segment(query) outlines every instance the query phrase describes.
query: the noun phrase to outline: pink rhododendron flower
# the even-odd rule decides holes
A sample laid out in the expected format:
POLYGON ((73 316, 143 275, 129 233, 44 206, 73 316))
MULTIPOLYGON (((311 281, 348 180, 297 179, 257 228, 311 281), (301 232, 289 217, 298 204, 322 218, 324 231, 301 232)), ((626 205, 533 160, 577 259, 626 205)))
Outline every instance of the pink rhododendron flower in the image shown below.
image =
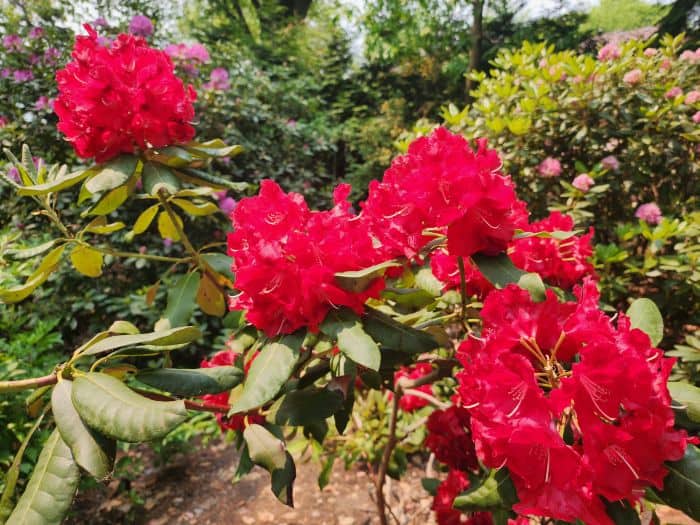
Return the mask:
POLYGON ((52 47, 48 47, 44 52, 43 56, 43 60, 48 64, 54 64, 61 55, 60 51, 56 48, 52 47))
POLYGON ((658 205, 654 202, 644 204, 640 205, 635 212, 635 217, 650 224, 656 225, 660 223, 663 217, 662 213, 658 205))
POLYGON ((662 71, 664 71, 670 69, 672 65, 672 62, 668 59, 664 59, 661 63, 659 67, 662 71))
POLYGON ((680 56, 680 60, 684 60, 689 61, 694 63, 700 60, 700 47, 694 51, 690 50, 686 50, 682 52, 680 56))
POLYGON ((153 33, 154 29, 151 19, 143 15, 135 15, 131 20, 129 24, 128 29, 129 33, 141 37, 145 38, 150 37, 153 33))
POLYGON ((585 174, 580 174, 574 178, 573 183, 572 181, 572 186, 581 191, 585 193, 589 190, 591 186, 593 186, 595 182, 589 175, 584 173, 585 174))
POLYGON ((700 110, 693 115, 692 119, 694 123, 700 123, 700 110))
POLYGON ((98 42, 98 34, 87 25, 88 36, 77 36, 71 62, 56 74, 59 94, 53 107, 59 118, 58 128, 73 145, 78 155, 83 158, 95 157, 96 162, 103 162, 123 153, 131 153, 137 150, 188 142, 194 137, 194 131, 191 122, 194 117, 193 101, 197 98, 192 86, 185 86, 175 74, 171 59, 162 51, 150 48, 144 39, 132 35, 120 34, 110 47, 102 47, 98 42))
POLYGON ((185 49, 185 58, 197 61, 201 63, 209 62, 210 56, 206 48, 202 44, 198 43, 194 43, 185 49))
POLYGON ((13 34, 5 35, 2 40, 2 44, 4 48, 10 51, 17 51, 21 50, 23 41, 19 35, 13 34))
POLYGON ((694 90, 688 93, 685 98, 685 104, 690 105, 697 104, 695 103, 700 102, 700 91, 694 90))
POLYGON ((652 57, 656 55, 658 52, 659 51, 655 48, 646 48, 644 51, 644 56, 648 57, 652 57))
POLYGON ((613 155, 609 155, 602 159, 601 162, 602 167, 609 170, 617 171, 620 166, 619 160, 613 155))
POLYGON ((202 86, 205 87, 203 88, 212 90, 225 91, 229 89, 231 85, 230 83, 228 71, 224 68, 219 67, 211 71, 210 77, 210 81, 202 86))
POLYGON ((624 82, 630 85, 634 85, 638 83, 642 80, 643 76, 641 69, 633 69, 625 74, 623 77, 624 82))
POLYGON ((19 171, 17 167, 13 166, 11 167, 10 167, 7 173, 8 177, 14 181, 14 182, 19 183, 21 179, 19 171))
POLYGON ((673 99, 680 95, 683 93, 681 88, 677 86, 674 86, 674 87, 670 89, 665 93, 664 97, 668 99, 673 99))
POLYGON ((236 206, 236 202, 232 197, 227 197, 220 200, 219 203, 219 207, 224 214, 228 216, 232 213, 236 206))
POLYGON ((29 38, 33 39, 37 39, 42 37, 43 36, 45 32, 43 28, 41 27, 33 27, 29 32, 28 34, 29 38))
POLYGON ((614 43, 608 43, 601 48, 598 53, 598 59, 602 61, 608 61, 616 59, 621 56, 621 51, 619 47, 614 43))
POLYGON ((41 95, 36 101, 34 105, 35 110, 40 111, 52 109, 53 105, 53 99, 49 99, 48 97, 41 95))
POLYGON ((13 73, 13 77, 16 83, 20 83, 29 81, 33 79, 35 74, 30 70, 15 70, 13 73))
POLYGON ((561 174, 562 170, 561 164, 559 160, 555 158, 551 157, 547 157, 538 165, 537 170, 541 177, 550 178, 557 177, 561 174))
POLYGON ((9 122, 9 120, 4 116, 0 115, 0 129, 5 127, 9 122))

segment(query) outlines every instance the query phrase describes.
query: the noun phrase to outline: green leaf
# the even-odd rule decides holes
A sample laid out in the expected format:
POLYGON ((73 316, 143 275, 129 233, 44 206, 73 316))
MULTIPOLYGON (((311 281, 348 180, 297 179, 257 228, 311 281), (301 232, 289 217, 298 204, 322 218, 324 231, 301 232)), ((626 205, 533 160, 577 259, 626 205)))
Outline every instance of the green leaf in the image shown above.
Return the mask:
POLYGON ((136 326, 130 322, 122 320, 115 321, 109 328, 108 332, 115 334, 121 334, 132 335, 139 334, 140 330, 136 326))
POLYGON ((326 389, 312 387, 307 389, 291 391, 283 399, 275 414, 275 423, 279 425, 306 426, 318 420, 324 420, 331 416, 343 407, 344 396, 339 392, 326 389))
POLYGON ((686 407, 687 414, 690 420, 694 422, 700 423, 700 388, 688 383, 676 381, 668 382, 668 389, 673 399, 686 407))
POLYGON ((176 242, 180 240, 180 232, 183 228, 183 223, 181 218, 173 211, 172 216, 175 217, 175 223, 169 213, 163 210, 158 216, 157 224, 159 233, 163 239, 169 239, 176 242))
POLYGON ((632 302, 626 313, 630 319, 632 327, 640 329, 648 335, 653 345, 658 345, 663 337, 663 319, 659 310, 655 303, 651 300, 647 298, 639 298, 632 302))
POLYGON ((132 229, 135 234, 140 234, 147 230, 155 217, 161 204, 154 204, 142 212, 138 217, 132 229))
POLYGON ((103 253, 85 245, 77 245, 72 251, 70 257, 73 267, 80 273, 86 276, 94 278, 99 277, 102 273, 103 253))
POLYGON ((60 261, 66 246, 65 244, 55 248, 44 257, 32 275, 28 277, 24 284, 4 289, 0 289, 0 301, 7 303, 15 303, 23 300, 33 293, 33 291, 46 281, 57 267, 60 261))
POLYGON ((175 173, 178 177, 186 182, 197 185, 204 186, 219 190, 228 189, 239 192, 246 191, 252 184, 245 182, 234 182, 222 177, 214 175, 206 171, 190 168, 185 168, 175 173))
POLYGON ((526 273, 520 277, 517 284, 521 288, 529 292, 531 297, 534 302, 540 302, 545 300, 546 294, 546 289, 544 283, 538 273, 526 273))
POLYGON ((165 189, 169 195, 173 195, 180 189, 181 185, 180 181, 170 169, 162 165, 148 162, 144 165, 142 176, 143 188, 146 193, 157 197, 159 189, 165 189))
POLYGON ((236 483, 242 479, 246 475, 250 472, 255 465, 250 457, 247 444, 244 443, 241 450, 239 462, 237 469, 233 476, 232 483, 236 483))
POLYGON ((443 283, 434 276, 430 268, 421 268, 415 275, 415 283, 417 287, 429 293, 433 297, 439 297, 442 293, 443 283))
POLYGON ((123 185, 106 193, 90 208, 81 214, 82 216, 93 215, 106 215, 114 211, 128 199, 131 189, 128 185, 123 185))
POLYGON ((35 185, 24 186, 18 189, 17 193, 22 196, 43 195, 50 193, 55 193, 77 184, 88 176, 93 172, 91 168, 87 170, 80 170, 67 174, 62 177, 58 177, 53 181, 35 185))
POLYGON ((332 473, 335 460, 337 456, 335 454, 331 454, 325 461, 319 474, 318 479, 318 485, 320 490, 322 490, 328 485, 332 473))
POLYGON ((271 473, 271 485, 273 491, 280 501, 289 506, 293 506, 292 493, 293 483, 296 476, 294 462, 290 454, 286 451, 284 443, 263 426, 253 423, 244 429, 243 436, 248 448, 250 458, 254 463, 263 467, 271 473))
POLYGON ((54 430, 44 445, 31 477, 13 512, 9 517, 6 525, 60 525, 69 509, 78 486, 80 475, 78 467, 72 457, 70 449, 63 441, 58 430, 54 430))
POLYGON ((222 289, 208 273, 205 273, 200 282, 196 297, 196 302, 204 313, 214 316, 221 317, 226 314, 226 299, 222 289))
POLYGON ((496 479, 496 470, 492 470, 486 478, 479 484, 472 484, 468 490, 455 498, 453 505, 454 509, 471 512, 488 510, 502 506, 502 502, 498 490, 498 483, 496 479))
POLYGON ((421 483, 422 487, 432 496, 436 495, 438 487, 440 484, 440 480, 436 478, 422 478, 421 483))
POLYGON ((176 327, 184 325, 190 320, 196 304, 195 300, 200 283, 200 273, 195 271, 182 276, 173 287, 169 289, 168 294, 167 306, 163 314, 163 318, 168 319, 171 327, 176 327))
POLYGON ((162 331, 141 334, 125 335, 119 335, 104 338, 96 342, 85 349, 82 355, 94 355, 129 346, 144 345, 150 345, 164 347, 189 343, 193 342, 201 336, 201 332, 197 327, 189 326, 185 326, 162 331))
POLYGON ((336 273, 335 278, 339 286, 348 291, 356 293, 363 291, 377 278, 383 276, 387 268, 402 266, 394 261, 387 261, 361 270, 336 273))
POLYGON ((84 423, 73 405, 71 397, 72 389, 72 381, 62 380, 54 387, 51 398, 52 411, 59 432, 63 440, 70 449, 75 462, 93 476, 99 480, 106 478, 113 469, 116 451, 116 442, 111 440, 88 428, 84 423))
POLYGON ((273 399, 290 377, 298 360, 303 339, 303 333, 297 333, 282 337, 278 341, 269 343, 264 346, 253 362, 248 372, 241 395, 234 403, 229 414, 245 412, 263 405, 273 399))
POLYGON ((619 501, 613 502, 605 502, 606 512, 610 517, 615 525, 641 525, 640 517, 634 507, 627 502, 619 501))
POLYGON ((517 268, 506 254, 502 254, 495 256, 488 256, 481 254, 476 254, 471 257, 473 261, 488 280, 498 288, 502 288, 511 283, 518 283, 522 276, 527 273, 517 268))
POLYGON ((190 200, 186 199, 173 198, 170 202, 176 205, 191 216, 206 216, 211 215, 219 211, 219 207, 211 201, 194 202, 190 200))
POLYGON ((206 394, 217 394, 231 389, 241 383, 244 377, 244 373, 241 369, 231 366, 221 366, 212 368, 190 369, 180 369, 166 368, 141 371, 136 375, 136 379, 154 388, 168 392, 179 396, 190 397, 200 396, 206 394))
POLYGON ((85 188, 91 193, 95 194, 114 189, 125 184, 137 169, 138 158, 130 155, 122 155, 103 165, 98 167, 98 171, 86 181, 85 188))
POLYGON ((104 216, 98 216, 95 220, 91 221, 89 225, 85 227, 85 232, 93 233, 102 235, 107 234, 113 233, 122 229, 126 226, 123 222, 119 221, 112 223, 107 224, 104 216))
POLYGON ((228 146, 225 142, 220 139, 213 139, 204 143, 191 142, 183 146, 189 151, 199 156, 212 157, 219 157, 234 156, 243 152, 243 147, 239 145, 228 146))
POLYGON ((436 348, 439 346, 438 342, 429 334, 406 325, 397 321, 391 317, 373 308, 366 307, 363 319, 363 325, 366 332, 376 341, 380 343, 383 347, 414 354, 427 352, 436 348))
POLYGON ((151 153, 155 156, 150 160, 172 167, 178 168, 188 166, 195 160, 194 156, 182 148, 174 146, 169 147, 157 150, 151 150, 151 153))
POLYGON ((358 316, 348 309, 340 309, 329 312, 321 326, 321 331, 336 341, 338 347, 342 353, 355 362, 372 370, 379 370, 381 359, 381 354, 377 344, 364 330, 358 316))
POLYGON ((233 259, 225 254, 217 253, 205 253, 200 256, 208 265, 218 273, 226 277, 232 281, 235 279, 232 269, 233 259))
POLYGON ((183 401, 154 401, 137 394, 116 378, 102 373, 89 373, 78 377, 74 381, 72 392, 73 403, 82 420, 90 427, 113 439, 129 442, 143 442, 163 437, 186 419, 188 414, 183 401))
POLYGON ((664 487, 662 491, 652 490, 653 494, 664 504, 680 510, 696 521, 700 521, 700 454, 697 447, 688 444, 684 457, 680 461, 666 463, 669 472, 664 480, 664 487))
POLYGON ((16 260, 28 259, 42 254, 52 248, 55 244, 59 242, 57 238, 30 248, 20 249, 10 249, 5 252, 5 255, 16 260))

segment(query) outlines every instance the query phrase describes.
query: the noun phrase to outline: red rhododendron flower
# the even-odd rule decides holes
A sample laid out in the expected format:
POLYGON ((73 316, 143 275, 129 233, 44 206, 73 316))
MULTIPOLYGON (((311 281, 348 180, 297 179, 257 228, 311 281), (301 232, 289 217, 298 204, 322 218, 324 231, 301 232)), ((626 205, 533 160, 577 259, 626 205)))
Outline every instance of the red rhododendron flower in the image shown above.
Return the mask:
POLYGON ((363 217, 388 258, 403 255, 412 259, 430 239, 423 231, 430 228, 447 232, 448 250, 451 255, 468 256, 478 252, 496 254, 503 251, 513 236, 515 229, 526 225, 527 215, 525 204, 517 199, 512 181, 500 172, 501 161, 496 152, 487 148, 486 140, 477 140, 475 152, 464 138, 443 128, 437 128, 434 132, 411 143, 407 154, 396 158, 380 182, 374 181, 370 184, 368 200, 363 203, 363 217))
MULTIPOLYGON (((405 378, 412 380, 421 378, 431 373, 433 369, 431 364, 427 363, 418 363, 410 367, 401 367, 394 375, 394 383, 397 384, 400 379, 405 378)), ((429 401, 423 398, 413 395, 407 394, 402 396, 399 402, 399 407, 406 412, 412 412, 428 405, 429 401)), ((412 389, 430 395, 433 393, 431 384, 425 384, 412 389)), ((390 392, 390 399, 392 395, 390 392)))
POLYGON ((78 156, 85 158, 95 157, 96 162, 103 162, 122 153, 131 153, 138 149, 157 148, 190 141, 194 136, 194 129, 190 123, 194 116, 193 102, 197 96, 191 86, 185 87, 173 72, 173 64, 166 53, 149 47, 144 38, 122 34, 107 48, 98 42, 98 34, 87 24, 88 36, 77 36, 71 62, 56 74, 59 94, 54 103, 54 109, 59 119, 58 128, 73 145, 78 156))
POLYGON ((468 411, 462 407, 453 405, 445 410, 436 410, 429 417, 427 423, 428 436, 425 442, 426 447, 434 453, 437 460, 451 468, 465 471, 477 469, 478 465, 474 444, 471 437, 470 418, 468 411))
MULTIPOLYGON (((245 419, 248 418, 248 424, 256 423, 261 424, 265 422, 265 417, 259 413, 239 414, 231 416, 221 413, 216 413, 216 418, 222 433, 227 430, 242 431, 246 428, 245 419)), ((217 352, 210 360, 203 360, 200 364, 200 368, 209 368, 221 366, 233 366, 241 354, 228 350, 217 352)), ((208 394, 201 396, 204 402, 222 406, 229 406, 230 392, 223 392, 218 394, 208 394)), ((248 361, 245 367, 246 374, 255 357, 248 361)))
POLYGON ((438 525, 493 525, 493 521, 490 513, 486 512, 480 512, 467 515, 453 508, 453 504, 455 497, 466 490, 469 486, 469 479, 466 473, 460 471, 455 469, 451 469, 446 479, 440 483, 433 501, 432 509, 434 510, 438 525))
POLYGON ((229 253, 234 259, 233 269, 236 275, 235 286, 242 292, 231 301, 231 309, 247 309, 247 318, 251 323, 271 336, 293 332, 302 326, 316 331, 330 309, 346 306, 361 314, 367 297, 377 297, 383 286, 383 279, 375 279, 367 289, 361 292, 350 292, 340 287, 335 280, 335 273, 365 268, 376 264, 380 255, 373 247, 373 241, 363 223, 351 211, 347 199, 350 189, 349 185, 340 185, 334 193, 336 206, 330 211, 310 211, 301 195, 294 193, 285 194, 276 183, 268 180, 262 182, 259 195, 241 200, 232 214, 234 232, 228 238, 229 253))
POLYGON ((621 314, 616 327, 597 307, 598 295, 594 282, 589 278, 576 291, 578 301, 561 303, 550 290, 543 302, 535 303, 528 293, 514 285, 492 292, 484 302, 482 337, 471 337, 461 345, 458 356, 465 368, 458 375, 460 397, 471 418, 471 428, 477 454, 488 468, 508 467, 519 498, 514 510, 524 515, 542 515, 566 521, 579 519, 588 524, 612 524, 600 496, 610 501, 626 499, 634 503, 649 485, 661 487, 666 471, 663 462, 681 459, 687 443, 686 433, 673 429, 674 419, 666 384, 673 362, 652 346, 647 335, 631 327, 628 319, 621 314))
MULTIPOLYGON (((432 252, 430 260, 431 269, 435 277, 444 283, 444 290, 455 289, 460 290, 460 275, 457 258, 448 254, 442 250, 432 252)), ((470 259, 464 259, 466 293, 471 296, 474 295, 482 299, 491 291, 495 288, 493 284, 485 278, 479 269, 472 263, 470 259)))
MULTIPOLYGON (((528 237, 514 240, 510 252, 511 259, 516 266, 526 271, 538 273, 543 279, 556 286, 569 289, 575 284, 581 282, 584 276, 596 274, 589 259, 592 255, 591 239, 593 235, 593 228, 590 228, 588 233, 582 236, 573 236, 562 240, 550 237, 528 237)), ((523 230, 535 233, 539 232, 572 231, 574 223, 571 217, 555 211, 547 218, 530 224, 523 230)))

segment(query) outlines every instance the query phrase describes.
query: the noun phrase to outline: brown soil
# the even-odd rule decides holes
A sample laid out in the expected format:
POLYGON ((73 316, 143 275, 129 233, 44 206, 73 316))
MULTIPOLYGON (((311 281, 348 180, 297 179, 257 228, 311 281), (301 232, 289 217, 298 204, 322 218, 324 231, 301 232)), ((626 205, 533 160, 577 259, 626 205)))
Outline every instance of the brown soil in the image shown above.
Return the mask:
MULTIPOLYGON (((162 468, 147 468, 126 486, 117 481, 79 493, 72 515, 66 522, 70 525, 240 525, 378 525, 372 481, 368 473, 359 468, 347 471, 337 461, 329 485, 321 492, 317 483, 319 467, 316 463, 297 458, 297 477, 294 489, 295 508, 284 507, 269 490, 269 473, 257 467, 235 485, 230 483, 239 462, 235 447, 222 441, 216 442, 180 456, 162 468)), ((388 480, 386 489, 396 523, 403 525, 436 525, 430 509, 432 499, 421 486, 420 479, 426 475, 419 464, 411 464, 402 481, 388 480)), ((675 509, 656 507, 662 525, 700 525, 675 509)), ((146 465, 153 464, 153 455, 146 446, 131 453, 146 465)))

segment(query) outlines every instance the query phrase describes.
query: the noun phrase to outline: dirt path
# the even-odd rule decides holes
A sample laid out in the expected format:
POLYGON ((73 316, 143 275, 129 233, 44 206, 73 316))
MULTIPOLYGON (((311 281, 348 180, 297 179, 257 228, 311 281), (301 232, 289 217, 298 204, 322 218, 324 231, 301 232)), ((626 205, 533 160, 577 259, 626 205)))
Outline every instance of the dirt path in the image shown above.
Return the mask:
MULTIPOLYGON (((179 458, 163 469, 147 469, 127 487, 142 499, 141 504, 135 503, 127 490, 117 491, 117 482, 105 488, 97 487, 79 495, 73 515, 68 522, 73 525, 113 525, 119 523, 141 525, 266 525, 378 525, 372 494, 372 483, 367 473, 359 470, 345 471, 340 461, 336 463, 330 483, 322 492, 317 485, 319 467, 313 462, 297 461, 297 478, 294 491, 295 509, 280 504, 269 489, 269 473, 257 467, 234 486, 231 482, 239 461, 234 446, 219 442, 179 458)), ((430 510, 431 499, 420 485, 420 478, 424 475, 422 470, 413 466, 401 482, 391 481, 389 485, 393 510, 401 522, 407 525, 434 525, 430 510)))

